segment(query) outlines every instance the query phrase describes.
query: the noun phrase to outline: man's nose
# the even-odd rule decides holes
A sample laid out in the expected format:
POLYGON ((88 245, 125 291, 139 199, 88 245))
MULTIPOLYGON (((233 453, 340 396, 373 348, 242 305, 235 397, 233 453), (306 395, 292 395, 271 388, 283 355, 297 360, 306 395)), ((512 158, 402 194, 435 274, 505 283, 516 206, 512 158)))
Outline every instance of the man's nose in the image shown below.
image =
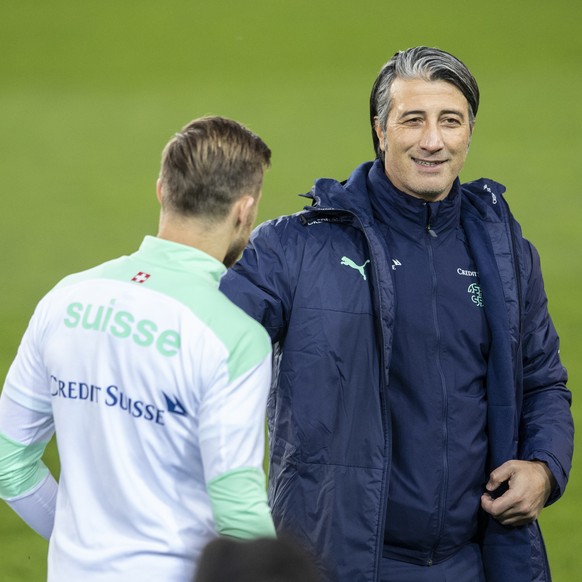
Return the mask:
POLYGON ((444 146, 441 129, 437 124, 428 123, 425 127, 420 142, 420 147, 427 151, 434 152, 443 148, 444 146))

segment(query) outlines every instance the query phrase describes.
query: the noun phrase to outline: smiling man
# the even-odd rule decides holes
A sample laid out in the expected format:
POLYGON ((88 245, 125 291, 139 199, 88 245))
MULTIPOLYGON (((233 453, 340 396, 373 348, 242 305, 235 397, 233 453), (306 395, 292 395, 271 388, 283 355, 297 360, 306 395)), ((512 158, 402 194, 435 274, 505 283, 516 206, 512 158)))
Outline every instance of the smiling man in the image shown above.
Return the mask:
POLYGON ((263 224, 255 232, 242 258, 221 281, 221 290, 266 327, 275 345, 276 367, 269 405, 270 455, 270 501, 277 528, 300 537, 320 559, 321 568, 333 582, 548 582, 551 576, 536 519, 543 507, 563 494, 572 462, 573 427, 565 371, 560 362, 557 335, 548 313, 538 255, 510 214, 500 183, 483 179, 462 186, 458 177, 467 156, 479 102, 478 84, 462 61, 441 50, 419 47, 397 53, 381 70, 373 86, 370 102, 372 136, 377 160, 359 165, 346 182, 318 179, 311 193, 313 204, 300 213, 263 224))
POLYGON ((456 87, 445 81, 428 81, 421 79, 404 79, 396 78, 392 86, 392 102, 387 122, 382 124, 376 119, 375 127, 386 175, 394 187, 406 194, 430 201, 439 201, 446 197, 463 166, 467 153, 473 126, 470 116, 468 103, 463 94, 456 87))

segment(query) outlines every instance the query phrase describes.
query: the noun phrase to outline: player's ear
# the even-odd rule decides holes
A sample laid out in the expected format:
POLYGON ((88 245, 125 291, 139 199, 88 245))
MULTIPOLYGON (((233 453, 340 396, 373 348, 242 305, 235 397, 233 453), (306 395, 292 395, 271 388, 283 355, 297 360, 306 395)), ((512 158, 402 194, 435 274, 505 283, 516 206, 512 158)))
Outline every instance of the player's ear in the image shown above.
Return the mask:
POLYGON ((163 200, 162 185, 161 179, 158 178, 157 182, 156 183, 156 192, 157 198, 160 204, 162 204, 163 200))
POLYGON ((235 202, 235 209, 236 225, 244 224, 248 223, 249 216, 251 216, 254 210, 255 200, 253 196, 249 194, 245 194, 235 202))

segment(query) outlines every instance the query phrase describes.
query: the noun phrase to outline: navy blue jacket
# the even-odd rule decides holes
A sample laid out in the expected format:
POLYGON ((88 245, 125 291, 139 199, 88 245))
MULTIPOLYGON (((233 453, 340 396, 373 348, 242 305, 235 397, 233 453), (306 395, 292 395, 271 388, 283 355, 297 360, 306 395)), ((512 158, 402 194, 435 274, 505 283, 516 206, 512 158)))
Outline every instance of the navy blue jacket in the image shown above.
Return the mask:
MULTIPOLYGON (((300 537, 313 549, 330 579, 339 582, 376 582, 382 553, 387 493, 393 448, 389 404, 388 385, 395 306, 391 264, 385 241, 374 218, 367 193, 367 178, 371 162, 358 167, 346 183, 321 178, 312 189, 313 206, 294 215, 267 222, 256 229, 240 262, 222 279, 221 290, 267 328, 274 343, 275 370, 268 406, 270 472, 269 497, 277 528, 300 537), (343 257, 351 257, 358 266, 367 263, 365 280, 341 263, 343 257)), ((559 360, 557 335, 549 316, 537 252, 523 237, 502 196, 504 187, 486 179, 462 186, 461 222, 477 265, 491 337, 487 378, 487 424, 490 470, 510 459, 539 459, 547 463, 558 482, 549 502, 559 498, 565 487, 572 459, 573 427, 565 371, 559 360)), ((506 528, 484 514, 481 540, 488 581, 545 582, 551 579, 538 523, 518 528, 506 528)), ((411 422, 410 431, 424 429, 411 422)))

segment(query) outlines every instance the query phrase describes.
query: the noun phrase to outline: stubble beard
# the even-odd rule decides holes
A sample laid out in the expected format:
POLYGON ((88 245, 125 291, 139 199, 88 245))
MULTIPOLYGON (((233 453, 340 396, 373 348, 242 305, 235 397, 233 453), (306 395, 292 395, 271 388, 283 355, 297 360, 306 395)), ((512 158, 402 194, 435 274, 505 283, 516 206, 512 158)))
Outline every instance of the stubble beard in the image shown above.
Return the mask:
POLYGON ((253 221, 251 220, 245 224, 245 227, 241 235, 234 240, 229 247, 223 260, 223 264, 228 268, 232 267, 238 260, 241 256, 248 243, 252 227, 253 221))

